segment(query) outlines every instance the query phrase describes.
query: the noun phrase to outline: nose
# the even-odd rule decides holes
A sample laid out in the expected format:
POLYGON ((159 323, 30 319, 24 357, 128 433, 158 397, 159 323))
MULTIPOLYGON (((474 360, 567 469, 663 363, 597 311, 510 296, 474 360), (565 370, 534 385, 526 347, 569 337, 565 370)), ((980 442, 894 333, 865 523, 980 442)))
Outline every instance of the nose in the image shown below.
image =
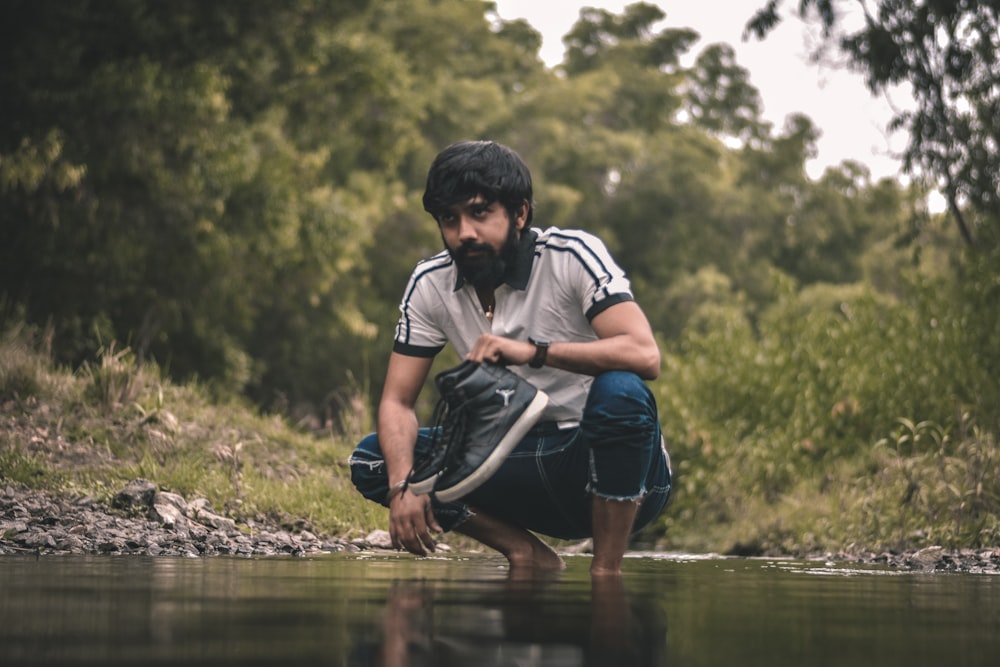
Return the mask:
POLYGON ((460 242, 475 241, 478 239, 478 230, 471 217, 462 213, 459 217, 458 226, 458 238, 460 242))

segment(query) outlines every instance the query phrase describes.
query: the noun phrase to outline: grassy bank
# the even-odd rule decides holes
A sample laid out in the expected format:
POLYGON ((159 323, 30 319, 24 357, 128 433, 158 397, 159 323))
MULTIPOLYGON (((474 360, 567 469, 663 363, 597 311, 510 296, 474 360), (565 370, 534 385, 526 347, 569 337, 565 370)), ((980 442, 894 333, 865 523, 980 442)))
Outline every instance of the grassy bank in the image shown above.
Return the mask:
MULTIPOLYGON (((772 326, 764 336, 736 325, 738 318, 715 321, 712 334, 681 342, 666 355, 665 374, 654 384, 677 472, 675 498, 662 517, 641 536, 643 543, 673 550, 754 554, 912 550, 935 544, 953 549, 995 546, 1000 540, 1000 457, 995 432, 976 423, 974 404, 947 423, 891 417, 908 411, 937 414, 964 405, 940 377, 941 405, 921 404, 917 385, 895 397, 879 397, 890 386, 912 383, 904 371, 927 375, 928 367, 907 367, 887 351, 870 360, 865 345, 851 338, 871 329, 861 308, 867 297, 853 299, 854 319, 825 314, 802 316, 795 329, 772 326), (801 336, 812 325, 821 334, 801 336), (781 335, 798 337, 796 341, 774 339, 781 335)), ((171 384, 154 366, 137 364, 128 350, 109 346, 96 362, 73 371, 53 366, 41 342, 18 330, 3 335, 0 350, 0 484, 15 482, 65 495, 107 499, 138 476, 185 497, 206 497, 216 511, 237 519, 303 526, 314 532, 349 539, 386 526, 386 512, 355 493, 346 462, 352 446, 373 421, 360 399, 343 421, 320 430, 298 428, 282 417, 262 415, 249 404, 216 398, 208 386, 171 384)), ((910 347, 930 345, 903 311, 881 304, 866 311, 881 318, 901 317, 911 330, 910 347)), ((901 359, 915 352, 904 347, 895 354, 901 359)))
POLYGON ((74 372, 53 367, 38 345, 19 332, 7 334, 0 345, 0 483, 11 481, 68 495, 107 500, 130 480, 142 476, 164 489, 190 498, 205 497, 216 510, 238 519, 262 516, 280 523, 305 523, 311 531, 346 537, 361 535, 384 524, 386 514, 360 497, 351 486, 346 460, 357 433, 330 430, 318 434, 293 427, 280 417, 262 415, 241 401, 218 401, 207 388, 194 385, 178 386, 164 379, 154 366, 136 365, 129 350, 109 347, 97 362, 74 372))
POLYGON ((752 319, 742 308, 708 304, 678 340, 669 343, 664 373, 656 388, 665 428, 671 437, 679 474, 676 502, 664 520, 665 535, 678 547, 731 549, 743 553, 912 550, 934 545, 955 549, 990 547, 1000 544, 1000 356, 1000 324, 996 303, 1000 288, 993 269, 979 273, 969 270, 961 283, 916 280, 895 295, 864 285, 823 285, 788 290, 752 319))

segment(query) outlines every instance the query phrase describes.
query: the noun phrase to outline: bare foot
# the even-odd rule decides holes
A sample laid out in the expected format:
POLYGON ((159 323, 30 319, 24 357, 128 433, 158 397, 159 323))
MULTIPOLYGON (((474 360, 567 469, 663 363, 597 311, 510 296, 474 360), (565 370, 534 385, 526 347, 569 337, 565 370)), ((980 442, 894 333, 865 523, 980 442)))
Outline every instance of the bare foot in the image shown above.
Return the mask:
POLYGON ((564 570, 565 564, 560 556, 550 547, 534 534, 527 530, 511 525, 478 511, 474 511, 473 515, 456 529, 461 532, 498 551, 506 557, 512 570, 516 569, 531 572, 564 570))
POLYGON ((505 554, 508 560, 511 570, 558 571, 565 568, 565 562, 553 549, 532 534, 532 539, 527 541, 517 549, 505 554))

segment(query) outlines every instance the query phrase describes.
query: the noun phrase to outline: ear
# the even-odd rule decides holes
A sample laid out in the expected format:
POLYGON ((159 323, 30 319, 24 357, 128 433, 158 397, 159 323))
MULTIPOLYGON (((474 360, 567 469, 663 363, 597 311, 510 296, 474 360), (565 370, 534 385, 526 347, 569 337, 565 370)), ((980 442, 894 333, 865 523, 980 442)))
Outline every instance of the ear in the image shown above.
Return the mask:
POLYGON ((522 231, 526 225, 529 207, 528 202, 524 201, 517 211, 515 222, 515 226, 518 231, 522 231))

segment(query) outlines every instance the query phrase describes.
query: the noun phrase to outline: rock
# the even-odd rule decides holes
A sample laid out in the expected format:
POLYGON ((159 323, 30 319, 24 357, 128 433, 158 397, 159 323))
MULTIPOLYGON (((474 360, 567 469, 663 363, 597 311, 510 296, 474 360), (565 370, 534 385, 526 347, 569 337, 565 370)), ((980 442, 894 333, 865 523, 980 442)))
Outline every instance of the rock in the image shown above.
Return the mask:
POLYGON ((67 535, 57 542, 57 548, 62 551, 75 552, 81 552, 84 547, 84 541, 75 535, 70 534, 67 535))
POLYGON ((151 506, 157 489, 155 484, 148 480, 139 478, 129 482, 124 489, 114 496, 112 506, 119 509, 144 511, 151 506))
POLYGON ((909 560, 922 569, 934 569, 943 558, 944 554, 944 549, 939 546, 932 546, 920 550, 911 555, 909 560))
POLYGON ((368 534, 363 541, 366 546, 375 548, 392 549, 394 548, 388 531, 377 529, 368 534))
POLYGON ((54 538, 48 534, 35 531, 29 531, 22 541, 22 544, 27 547, 36 549, 47 548, 54 548, 56 545, 54 538))
POLYGON ((151 503, 150 518, 168 527, 185 526, 189 523, 185 514, 187 503, 180 495, 168 492, 156 493, 151 503))
POLYGON ((231 530, 235 529, 235 521, 217 514, 210 511, 210 502, 206 499, 202 498, 195 500, 188 504, 185 513, 187 517, 199 523, 219 529, 231 530))

